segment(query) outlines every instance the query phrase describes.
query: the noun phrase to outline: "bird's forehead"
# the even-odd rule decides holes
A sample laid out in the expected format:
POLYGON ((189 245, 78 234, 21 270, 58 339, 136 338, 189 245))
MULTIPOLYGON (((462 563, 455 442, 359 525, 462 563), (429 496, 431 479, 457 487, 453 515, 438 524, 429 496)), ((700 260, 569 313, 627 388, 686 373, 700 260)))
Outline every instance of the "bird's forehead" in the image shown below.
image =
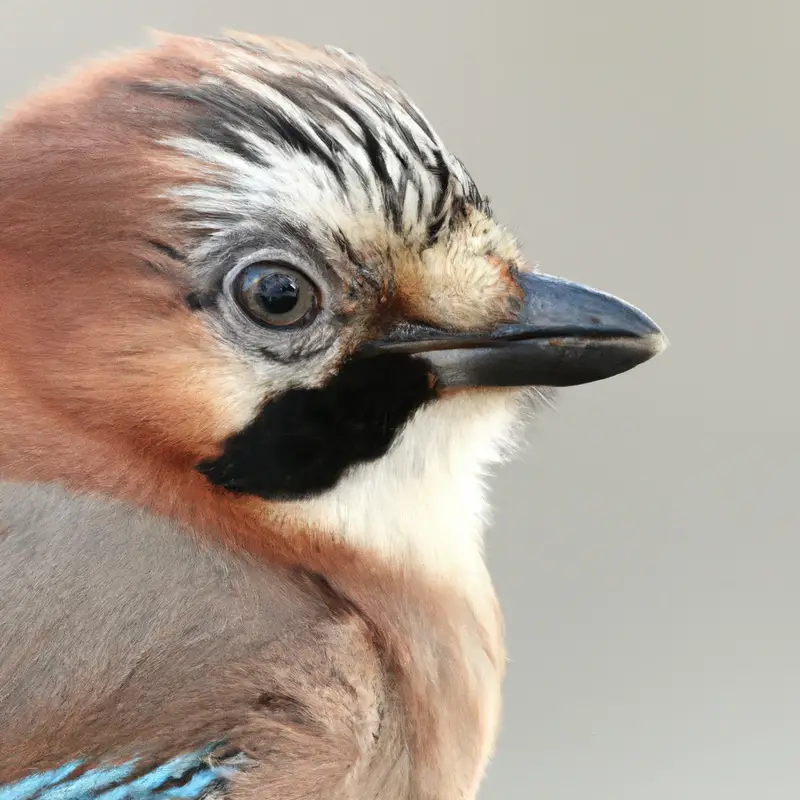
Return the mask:
POLYGON ((465 202, 482 209, 486 203, 463 165, 447 148, 419 110, 398 87, 367 69, 363 62, 334 50, 288 49, 288 44, 230 42, 216 50, 216 57, 203 64, 200 74, 188 81, 147 81, 150 92, 179 100, 188 117, 188 128, 163 142, 196 164, 199 180, 174 191, 200 226, 226 226, 231 216, 279 209, 312 223, 338 227, 379 225, 407 238, 434 240, 451 219, 454 208, 465 202))
POLYGON ((189 132, 167 143, 206 169, 205 181, 180 189, 180 196, 206 223, 224 220, 244 204, 284 210, 335 226, 375 218, 396 233, 422 240, 435 238, 449 222, 454 208, 464 202, 482 208, 486 203, 463 165, 446 147, 420 111, 396 85, 370 71, 360 60, 329 48, 322 51, 269 42, 257 43, 228 42, 204 68, 198 79, 189 83, 152 82, 152 91, 184 101, 189 109, 189 132), (208 187, 211 173, 217 178, 213 191, 208 187))
POLYGON ((509 288, 503 285, 503 264, 517 260, 516 245, 492 219, 488 203, 459 159, 451 153, 419 109, 394 83, 375 74, 359 59, 334 48, 320 50, 279 40, 239 39, 213 44, 213 54, 194 81, 148 81, 147 91, 179 101, 188 114, 188 124, 162 141, 170 155, 191 165, 179 185, 165 187, 165 194, 178 203, 187 229, 205 247, 240 227, 252 229, 279 219, 304 232, 324 255, 341 256, 342 248, 363 272, 374 268, 376 280, 394 279, 417 316, 435 316, 440 323, 475 325, 466 307, 494 313, 490 303, 473 303, 495 289, 506 298, 509 288), (454 285, 466 277, 472 281, 475 297, 454 285), (466 300, 463 310, 450 301, 461 295, 466 300), (450 300, 434 309, 436 293, 450 300))

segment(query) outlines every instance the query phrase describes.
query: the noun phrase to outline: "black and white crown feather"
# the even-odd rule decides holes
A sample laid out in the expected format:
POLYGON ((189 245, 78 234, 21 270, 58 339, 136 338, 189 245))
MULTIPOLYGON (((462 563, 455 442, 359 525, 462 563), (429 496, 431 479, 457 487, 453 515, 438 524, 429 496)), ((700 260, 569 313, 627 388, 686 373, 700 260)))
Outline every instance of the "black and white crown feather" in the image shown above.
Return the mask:
POLYGON ((314 227, 323 222, 335 229, 354 219, 380 219, 390 230, 407 240, 429 245, 436 241, 455 210, 465 203, 488 212, 488 204, 459 159, 448 150, 422 113, 395 83, 370 71, 362 60, 335 47, 294 55, 281 43, 273 51, 267 43, 227 39, 217 44, 226 52, 215 74, 205 75, 196 83, 166 82, 149 83, 142 88, 195 106, 191 134, 170 139, 167 144, 206 167, 207 173, 198 182, 172 190, 187 212, 189 224, 207 231, 227 229, 241 217, 243 205, 253 213, 283 209, 314 227))

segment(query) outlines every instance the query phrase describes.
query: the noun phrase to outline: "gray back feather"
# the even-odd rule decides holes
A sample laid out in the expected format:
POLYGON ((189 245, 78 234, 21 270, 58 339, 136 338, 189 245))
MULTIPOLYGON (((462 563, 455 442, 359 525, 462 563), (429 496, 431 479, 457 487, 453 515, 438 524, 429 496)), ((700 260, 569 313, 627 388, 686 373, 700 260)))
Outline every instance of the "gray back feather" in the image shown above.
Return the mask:
POLYGON ((191 533, 150 514, 101 497, 76 496, 56 486, 0 483, 0 784, 28 769, 56 765, 74 757, 132 754, 162 758, 227 737, 265 764, 271 752, 291 770, 293 745, 309 755, 316 741, 322 761, 327 737, 332 760, 352 757, 353 742, 335 742, 338 735, 352 737, 361 720, 367 727, 375 725, 381 674, 360 621, 348 616, 311 576, 269 567, 194 538, 191 533))

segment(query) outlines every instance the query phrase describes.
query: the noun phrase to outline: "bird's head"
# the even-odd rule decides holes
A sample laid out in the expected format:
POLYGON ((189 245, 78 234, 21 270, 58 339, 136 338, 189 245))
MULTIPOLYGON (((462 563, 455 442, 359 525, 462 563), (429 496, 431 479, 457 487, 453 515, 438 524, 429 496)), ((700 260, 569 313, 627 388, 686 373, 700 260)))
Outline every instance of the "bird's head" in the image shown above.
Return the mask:
POLYGON ((153 49, 99 62, 20 105, 0 131, 0 278, 2 285, 0 362, 6 410, 4 472, 35 476, 47 459, 71 460, 72 472, 124 469, 135 460, 147 461, 162 482, 182 470, 217 491, 256 497, 303 512, 309 521, 337 519, 367 539, 376 527, 364 505, 394 503, 396 514, 413 520, 422 507, 478 510, 473 477, 493 455, 530 390, 583 383, 613 376, 650 358, 664 346, 664 336, 644 314, 614 297, 532 270, 465 169, 402 91, 343 51, 247 37, 208 41, 166 36, 153 49))

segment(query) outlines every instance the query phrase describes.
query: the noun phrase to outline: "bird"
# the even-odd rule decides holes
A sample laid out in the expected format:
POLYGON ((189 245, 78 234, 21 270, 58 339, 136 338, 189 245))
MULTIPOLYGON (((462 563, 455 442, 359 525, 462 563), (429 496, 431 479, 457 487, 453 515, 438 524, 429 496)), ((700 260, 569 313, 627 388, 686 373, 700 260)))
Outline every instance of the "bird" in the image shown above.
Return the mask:
POLYGON ((668 345, 663 331, 641 310, 613 295, 533 267, 466 169, 399 85, 347 50, 226 31, 215 38, 160 33, 145 46, 88 60, 8 108, 0 130, 0 800, 128 800, 154 798, 225 800, 475 800, 499 735, 506 656, 501 612, 483 551, 490 510, 485 477, 513 452, 529 419, 562 388, 604 380, 648 362, 668 345))

